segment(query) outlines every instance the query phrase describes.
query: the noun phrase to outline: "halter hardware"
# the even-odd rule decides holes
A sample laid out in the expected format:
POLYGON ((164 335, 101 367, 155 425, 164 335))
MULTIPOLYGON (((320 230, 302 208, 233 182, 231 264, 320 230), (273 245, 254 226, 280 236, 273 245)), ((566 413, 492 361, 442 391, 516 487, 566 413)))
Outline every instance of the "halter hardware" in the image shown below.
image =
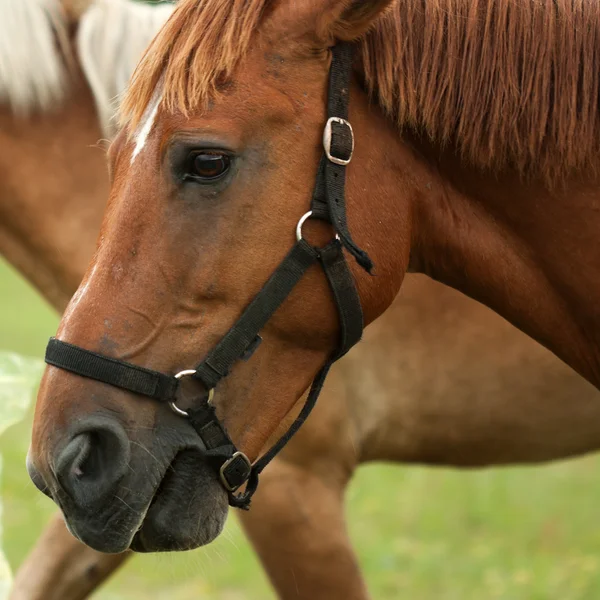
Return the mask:
MULTIPOLYGON (((177 406, 175 401, 170 401, 169 404, 170 408, 177 414, 180 416, 187 418, 190 416, 188 411, 181 409, 177 406)), ((187 376, 192 376, 196 374, 196 369, 187 369, 181 371, 174 376, 175 379, 179 380, 187 376)), ((208 392, 206 400, 207 404, 211 405, 214 397, 214 388, 211 388, 208 392)))
POLYGON ((354 149, 354 139, 353 130, 350 122, 345 119, 337 117, 330 117, 327 122, 323 134, 323 146, 328 160, 336 164, 344 166, 348 165, 351 161, 354 149), (343 138, 342 142, 337 143, 336 136, 343 138))
POLYGON ((253 465, 246 455, 240 451, 236 451, 231 458, 225 461, 219 470, 220 481, 225 489, 229 492, 235 492, 242 484, 230 481, 228 478, 228 474, 241 471, 250 474, 253 465))
MULTIPOLYGON (((303 239, 302 232, 302 228, 305 222, 313 216, 313 212, 314 211, 310 210, 303 215, 299 220, 296 227, 296 241, 298 242, 303 239)), ((335 239, 339 241, 340 239, 338 234, 335 234, 335 239)))
POLYGON ((347 226, 345 203, 345 168, 352 158, 354 147, 354 135, 348 119, 349 88, 352 62, 351 45, 341 43, 332 48, 327 107, 328 117, 323 136, 324 154, 319 164, 310 210, 301 217, 296 227, 296 242, 263 287, 242 313, 238 320, 195 369, 185 369, 173 376, 102 355, 53 338, 48 343, 45 360, 49 364, 168 404, 175 413, 188 419, 205 446, 204 457, 214 467, 221 484, 228 493, 230 506, 248 509, 262 471, 303 424, 315 405, 330 367, 361 339, 363 328, 362 309, 354 281, 343 252, 347 250, 367 272, 371 273, 372 263, 369 257, 353 240, 347 226), (316 263, 320 264, 326 276, 339 315, 340 329, 338 347, 315 377, 303 408, 285 434, 261 457, 252 464, 246 455, 238 450, 216 414, 213 399, 217 383, 227 375, 238 360, 248 360, 261 342, 260 331, 310 267, 316 263), (302 226, 310 217, 331 223, 336 238, 322 248, 313 248, 302 236, 302 226), (175 402, 182 377, 190 377, 200 382, 207 392, 198 404, 189 410, 180 409, 175 402), (245 483, 245 490, 238 494, 234 493, 245 483))

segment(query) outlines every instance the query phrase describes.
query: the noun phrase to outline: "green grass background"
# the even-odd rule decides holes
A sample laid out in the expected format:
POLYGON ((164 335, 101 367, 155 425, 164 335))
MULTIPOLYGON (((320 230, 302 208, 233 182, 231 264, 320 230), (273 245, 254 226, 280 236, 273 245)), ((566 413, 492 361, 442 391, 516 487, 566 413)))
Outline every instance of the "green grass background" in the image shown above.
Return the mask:
MULTIPOLYGON (((363 467, 348 492, 347 507, 351 533, 371 590, 375 599, 446 600, 600 600, 600 459, 591 457, 545 467, 500 469, 465 473, 442 469, 407 468, 385 465, 363 467)), ((190 553, 135 557, 95 597, 102 600, 198 600, 265 600, 274 596, 234 518, 230 518, 225 534, 213 545, 190 553)), ((0 441, 0 450, 6 459, 1 492, 4 504, 5 548, 13 569, 17 569, 54 510, 53 504, 36 491, 28 479, 24 466, 32 417, 11 429, 0 441)), ((0 348, 41 358, 47 338, 56 329, 57 317, 9 267, 0 261, 0 348)))

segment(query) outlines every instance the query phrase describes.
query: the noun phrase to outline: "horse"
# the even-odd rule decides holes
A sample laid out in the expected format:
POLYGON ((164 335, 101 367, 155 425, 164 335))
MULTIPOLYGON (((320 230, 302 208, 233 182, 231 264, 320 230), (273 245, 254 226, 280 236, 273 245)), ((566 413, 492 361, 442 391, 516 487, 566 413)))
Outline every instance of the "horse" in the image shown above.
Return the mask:
MULTIPOLYGON (((594 243, 586 226, 574 237, 571 213, 555 218, 567 195, 593 208, 594 175, 580 172, 593 162, 595 112, 589 108, 594 71, 589 38, 570 40, 565 23, 589 18, 566 5, 551 13, 549 51, 524 66, 514 48, 529 49, 524 22, 502 4, 465 9, 470 20, 441 9, 436 30, 419 3, 407 21, 404 4, 338 2, 267 6, 264 2, 228 3, 210 1, 181 3, 143 58, 124 104, 125 127, 110 150, 112 191, 94 259, 46 354, 49 363, 38 399, 29 464, 32 480, 60 504, 74 533, 89 545, 103 551, 187 549, 210 542, 221 531, 229 504, 245 507, 258 482, 257 456, 277 434, 321 367, 347 350, 347 340, 356 341, 359 311, 368 325, 390 306, 408 269, 422 271, 482 301, 543 343, 594 384, 594 366, 583 323, 594 320, 573 274, 556 248, 578 251, 579 263, 592 261, 594 243), (330 228, 311 220, 301 229, 320 155, 318 140, 333 44, 347 40, 363 52, 351 85, 343 79, 349 53, 342 54, 331 75, 333 98, 327 134, 324 178, 340 177, 334 202, 326 204, 337 237, 326 250, 313 250, 331 237, 330 228), (441 93, 434 110, 419 96, 415 124, 402 111, 401 80, 418 72, 434 76, 440 85, 424 85, 423 94, 441 93), (176 395, 183 376, 206 388, 189 408, 182 408, 176 395), (491 56, 454 79, 447 77, 461 54, 491 56), (447 111, 454 120, 448 134, 432 129, 425 107, 438 119, 447 111), (506 55, 487 49, 495 29, 507 37, 506 55), (345 222, 343 183, 346 170, 330 170, 329 163, 344 167, 352 159, 348 172, 348 227, 345 222), (341 247, 356 259, 350 284, 341 247), (328 273, 334 296, 314 262, 331 263, 328 273), (172 523, 182 499, 188 500, 189 514, 172 523), (252 301, 282 259, 282 266, 264 287, 270 293, 252 301), (353 132, 343 114, 348 100, 353 109, 353 132), (545 92, 552 96, 543 115, 543 102, 532 102, 545 92), (576 60, 576 78, 560 75, 576 60), (412 126, 408 133, 391 126, 394 121, 412 126), (518 89, 511 117, 511 84, 518 89), (239 496, 234 489, 245 483, 251 488, 239 496), (335 268, 344 292, 333 284, 335 268), (457 53, 446 51, 449 43, 459 44, 457 53), (351 229, 372 258, 352 239, 351 229), (208 355, 195 369, 183 368, 208 355), (525 83, 536 94, 520 94, 525 83), (542 121, 545 135, 533 135, 542 121), (297 244, 288 255, 295 228, 297 244), (546 244, 549 226, 554 244, 546 244), (370 191, 367 211, 363 192, 370 191), (130 447, 133 438, 144 450, 130 447), (411 71, 403 62, 420 65, 411 71)), ((534 21, 541 16, 534 5, 521 4, 534 21)), ((309 397, 313 400, 325 373, 321 371, 309 397)))
MULTIPOLYGON (((291 241, 283 225, 296 222, 296 209, 307 204, 318 157, 317 129, 322 117, 331 41, 351 37, 364 54, 351 88, 352 120, 357 142, 348 175, 348 220, 373 257, 377 276, 370 278, 353 266, 366 322, 372 321, 363 342, 342 360, 329 383, 343 391, 341 404, 322 402, 303 430, 261 476, 261 488, 244 520, 259 542, 268 537, 259 516, 281 519, 296 535, 281 534, 282 548, 259 551, 263 559, 301 561, 303 543, 321 559, 312 573, 336 569, 331 560, 345 541, 340 493, 358 461, 385 460, 468 466, 549 460, 597 449, 599 435, 595 392, 563 366, 481 306, 418 276, 408 276, 399 299, 388 308, 406 269, 427 271, 440 263, 426 257, 422 227, 441 224, 427 208, 436 200, 449 203, 458 192, 444 178, 467 168, 463 159, 450 162, 455 150, 446 139, 445 159, 432 168, 436 137, 421 139, 412 129, 394 130, 378 86, 388 80, 366 68, 369 59, 384 69, 380 51, 403 24, 408 41, 420 34, 446 44, 438 29, 419 28, 420 8, 401 21, 399 7, 379 2, 270 7, 257 3, 206 2, 183 2, 149 50, 137 73, 129 97, 129 121, 111 149, 112 196, 92 266, 66 313, 58 334, 61 339, 151 368, 176 372, 212 346, 264 282, 291 241), (188 162, 187 145, 202 168, 228 167, 210 184, 184 179, 159 185, 156 179, 188 162), (405 204, 388 213, 364 204, 363 194, 387 207, 401 178, 405 204), (240 201, 224 185, 234 175, 245 183, 240 201), (520 368, 531 361, 541 377, 523 381, 520 368), (248 246, 248 262, 230 260, 229 254, 248 246), (198 135, 212 137, 203 152, 197 153, 198 135), (190 79, 179 89, 170 78, 177 74, 190 79), (381 247, 385 240, 399 243, 395 253, 381 247), (506 398, 509 381, 516 383, 516 395, 506 398), (333 546, 322 537, 325 531, 335 532, 333 546), (302 483, 291 493, 290 473, 302 483), (167 190, 173 201, 167 207, 160 202, 167 190), (277 199, 266 209, 260 198, 277 199), (366 187, 364 177, 376 174, 366 187)), ((166 407, 50 366, 41 386, 28 465, 35 484, 60 502, 72 531, 88 544, 103 551, 184 549, 209 542, 222 527, 228 498, 206 461, 206 451, 188 422, 166 407), (181 502, 190 507, 187 513, 171 519, 181 502), (151 451, 157 461, 148 463, 138 444, 151 451), (118 496, 134 507, 132 511, 110 499, 118 496), (147 482, 134 481, 135 472, 144 472, 147 482)), ((218 388, 214 402, 235 444, 252 459, 292 418, 309 380, 337 342, 338 326, 324 278, 313 268, 263 333, 261 346, 218 388)), ((356 564, 344 553, 336 586, 307 597, 326 597, 347 589, 347 597, 364 597, 364 586, 355 584, 356 564)), ((454 225, 472 232, 485 214, 471 207, 455 214, 454 225)), ((451 57, 441 46, 425 56, 406 44, 404 59, 442 61, 451 57)), ((436 242, 445 244, 444 264, 449 267, 456 242, 447 231, 436 242)), ((309 220, 304 227, 318 241, 327 240, 330 231, 309 220)), ((290 576, 283 568, 271 573, 279 590, 290 576)), ((522 172, 503 174, 521 187, 522 172)), ((483 36, 474 19, 472 43, 483 36)), ((486 182, 477 165, 468 172, 486 182)), ((437 17, 448 20, 452 14, 441 8, 437 17)), ((470 259, 492 259, 483 251, 470 259)))

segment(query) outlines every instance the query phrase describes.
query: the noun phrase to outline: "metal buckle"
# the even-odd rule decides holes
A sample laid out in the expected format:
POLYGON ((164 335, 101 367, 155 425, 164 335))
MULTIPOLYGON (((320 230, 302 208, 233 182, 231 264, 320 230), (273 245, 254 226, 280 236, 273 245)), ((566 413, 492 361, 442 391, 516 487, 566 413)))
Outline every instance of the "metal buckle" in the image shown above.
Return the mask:
MULTIPOLYGON (((175 401, 168 403, 171 408, 174 412, 180 416, 187 418, 189 417, 189 413, 186 411, 177 407, 175 401)), ((185 370, 182 370, 173 377, 178 380, 186 376, 191 376, 196 373, 196 369, 189 369, 185 370)), ((211 388, 208 393, 207 403, 210 405, 212 402, 214 395, 214 388, 211 388)))
POLYGON ((233 492, 239 488, 244 482, 241 484, 233 486, 227 481, 225 474, 225 470, 236 458, 241 457, 247 463, 249 471, 253 470, 252 469, 252 463, 245 454, 239 451, 236 451, 231 458, 224 462, 221 467, 219 472, 220 476, 220 481, 227 491, 233 492))
POLYGON ((347 120, 336 117, 330 117, 326 124, 323 135, 323 145, 327 158, 333 163, 344 166, 349 164, 352 158, 354 147, 354 136, 352 126, 347 120), (332 128, 332 123, 335 122, 348 127, 351 135, 352 145, 350 156, 347 160, 336 157, 331 154, 332 128))

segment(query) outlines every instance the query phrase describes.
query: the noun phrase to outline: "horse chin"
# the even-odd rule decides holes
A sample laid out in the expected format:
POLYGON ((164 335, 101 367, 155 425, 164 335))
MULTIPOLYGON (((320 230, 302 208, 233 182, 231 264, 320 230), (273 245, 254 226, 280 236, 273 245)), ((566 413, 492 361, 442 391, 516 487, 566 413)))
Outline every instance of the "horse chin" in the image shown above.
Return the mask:
POLYGON ((89 510, 79 516, 77 512, 67 511, 72 516, 67 521, 68 528, 77 539, 97 551, 105 553, 120 553, 130 549, 137 552, 154 552, 190 550, 209 543, 219 535, 225 523, 228 511, 228 499, 225 491, 217 479, 214 471, 196 449, 187 449, 179 452, 171 463, 156 490, 151 493, 145 505, 136 504, 131 498, 127 506, 115 504, 98 510, 92 519, 89 510))
POLYGON ((216 478, 215 474, 198 452, 189 450, 180 453, 175 459, 168 470, 150 504, 137 532, 131 541, 130 548, 137 552, 157 552, 190 550, 210 543, 221 533, 228 513, 228 503, 227 494, 216 478))

